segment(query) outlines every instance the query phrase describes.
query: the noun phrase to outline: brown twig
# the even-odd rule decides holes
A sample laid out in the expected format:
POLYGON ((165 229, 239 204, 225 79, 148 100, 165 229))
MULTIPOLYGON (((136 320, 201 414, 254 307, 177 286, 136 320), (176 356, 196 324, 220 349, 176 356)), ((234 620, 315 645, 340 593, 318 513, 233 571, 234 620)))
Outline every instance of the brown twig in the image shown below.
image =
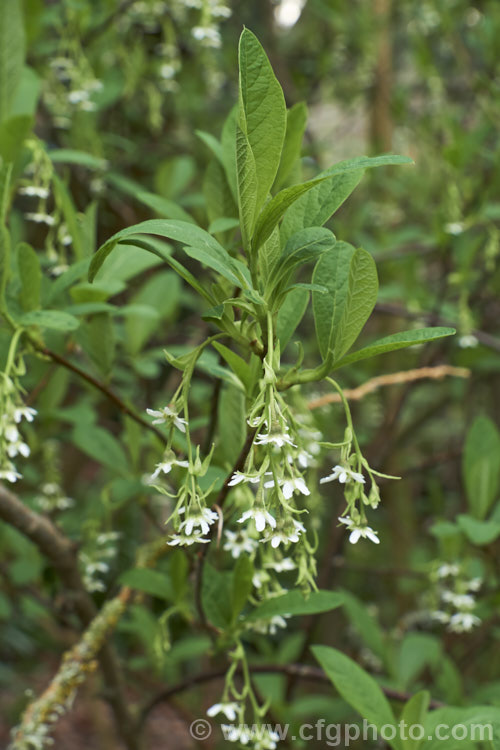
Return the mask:
MULTIPOLYGON (((440 365, 432 367, 424 367, 375 377, 354 389, 350 389, 344 390, 345 397, 349 400, 361 400, 367 395, 382 387, 412 382, 423 379, 440 379, 446 376, 466 378, 470 377, 471 371, 466 368, 454 367, 446 365, 440 365)), ((329 393, 308 402, 308 407, 312 410, 333 403, 341 402, 340 394, 335 393, 329 393)))
POLYGON ((154 433, 157 438, 163 443, 165 443, 165 437, 161 431, 142 417, 129 406, 115 393, 107 386, 63 356, 43 346, 31 341, 34 345, 37 351, 76 374, 88 383, 93 387, 98 390, 123 413, 145 428, 154 433))
MULTIPOLYGON (((180 693, 202 684, 224 678, 226 673, 226 669, 220 669, 189 677, 163 691, 149 701, 140 712, 139 725, 142 727, 153 709, 158 705, 180 693)), ((250 674, 275 674, 292 675, 300 679, 327 684, 331 684, 330 680, 320 667, 298 664, 280 665, 255 665, 250 667, 250 674)), ((413 696, 409 693, 381 686, 382 691, 389 699, 401 702, 406 702, 413 696)), ((445 704, 435 700, 430 700, 430 709, 436 709, 441 707, 445 704)), ((236 674, 241 675, 242 671, 238 669, 236 674)))

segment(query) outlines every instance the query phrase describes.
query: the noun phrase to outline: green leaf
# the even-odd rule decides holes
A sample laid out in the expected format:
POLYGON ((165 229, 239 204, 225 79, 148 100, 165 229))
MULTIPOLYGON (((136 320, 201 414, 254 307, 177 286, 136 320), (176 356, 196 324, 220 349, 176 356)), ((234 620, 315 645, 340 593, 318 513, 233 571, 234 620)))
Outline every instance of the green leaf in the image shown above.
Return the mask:
POLYGON ((109 312, 103 311, 92 315, 90 319, 85 321, 81 326, 77 336, 78 340, 81 344, 83 349, 103 375, 108 376, 111 371, 114 359, 115 351, 115 335, 113 323, 109 312))
POLYGON ((311 227, 296 233, 288 240, 280 257, 272 280, 268 283, 272 287, 276 286, 283 278, 288 278, 291 272, 298 266, 315 260, 321 255, 328 251, 333 252, 336 241, 335 237, 331 231, 325 228, 319 227, 311 227))
POLYGON ((415 734, 410 728, 416 725, 423 725, 426 717, 430 700, 430 695, 428 691, 422 690, 417 693, 408 700, 404 707, 400 718, 400 722, 405 722, 402 726, 406 739, 402 740, 402 745, 405 750, 418 750, 423 740, 424 739, 412 739, 410 734, 415 734))
POLYGON ((136 313, 129 314, 125 324, 127 349, 133 355, 137 355, 148 341, 158 330, 159 323, 173 317, 181 298, 181 285, 178 275, 171 271, 167 270, 154 275, 146 281, 138 292, 131 299, 131 304, 142 307, 142 312, 138 309, 136 313))
POLYGON ((376 157, 359 157, 338 163, 318 175, 316 180, 330 176, 332 180, 324 180, 305 195, 299 198, 291 208, 287 211, 282 224, 282 236, 283 242, 300 229, 310 226, 321 226, 327 221, 353 191, 360 181, 365 169, 389 165, 409 164, 413 161, 407 157, 392 155, 387 155, 376 157))
POLYGON ((284 184, 292 171, 295 165, 300 158, 303 138, 306 128, 308 112, 305 102, 298 102, 292 108, 287 111, 287 120, 285 136, 280 163, 273 187, 276 190, 284 184))
POLYGON ((313 281, 328 289, 328 294, 313 292, 313 306, 317 338, 321 354, 324 360, 331 352, 335 362, 348 350, 359 334, 375 304, 378 286, 375 264, 369 253, 361 249, 356 250, 349 244, 339 241, 333 251, 323 255, 317 263, 313 276, 313 281))
POLYGON ((458 524, 471 543, 477 546, 482 546, 490 544, 496 540, 500 535, 500 523, 492 520, 480 520, 469 515, 465 514, 459 514, 457 518, 458 524))
POLYGON ((90 424, 80 425, 76 426, 73 435, 73 442, 79 449, 100 464, 109 468, 113 471, 126 476, 129 472, 129 463, 121 445, 109 432, 98 426, 90 424))
MULTIPOLYGON (((253 33, 245 28, 240 36, 239 49, 239 126, 246 139, 245 149, 250 150, 254 163, 256 179, 255 194, 255 211, 257 212, 266 200, 275 179, 279 165, 286 129, 286 107, 281 87, 275 76, 268 59, 261 45, 253 33)), ((237 150, 238 170, 238 180, 242 177, 240 173, 242 140, 237 150)), ((244 161, 249 157, 245 156, 244 161)))
POLYGON ((72 241, 72 246, 75 252, 77 259, 81 259, 90 254, 90 248, 86 248, 83 241, 83 237, 77 212, 70 193, 63 181, 54 173, 52 177, 52 182, 54 189, 54 194, 56 201, 62 212, 67 229, 72 241))
POLYGON ((403 689, 407 689, 419 676, 427 668, 436 669, 440 664, 442 657, 442 648, 439 640, 436 636, 426 633, 410 632, 404 636, 399 651, 396 668, 397 678, 403 689))
POLYGON ((219 353, 242 383, 247 391, 249 391, 253 383, 253 379, 250 367, 244 359, 224 345, 215 341, 212 345, 219 353))
POLYGON ((274 616, 281 615, 297 616, 311 614, 316 614, 328 611, 342 605, 343 601, 342 595, 333 592, 320 590, 310 593, 306 599, 300 590, 295 589, 284 594, 265 601, 259 605, 249 614, 245 618, 245 622, 252 622, 263 619, 268 619, 274 616))
POLYGON ((202 586, 202 601, 203 609, 209 622, 216 627, 224 630, 229 627, 232 621, 233 611, 232 607, 233 573, 230 571, 221 572, 216 569, 209 563, 205 563, 203 571, 202 586))
POLYGON ((232 620, 235 622, 242 609, 243 609, 251 593, 253 586, 252 580, 253 576, 254 568, 253 564, 250 558, 242 555, 238 558, 234 567, 232 594, 232 620))
POLYGON ((106 177, 107 182, 135 199, 139 202, 151 209, 164 218, 183 221, 190 223, 196 224, 193 218, 183 208, 173 201, 166 198, 144 190, 140 184, 128 178, 115 174, 107 174, 106 177))
POLYGON ((126 240, 130 243, 133 235, 156 235, 183 243, 189 247, 183 249, 186 253, 215 270, 239 287, 243 286, 240 276, 241 272, 236 263, 222 246, 210 235, 206 231, 195 225, 187 222, 171 220, 149 220, 124 229, 114 235, 102 245, 92 259, 89 269, 89 281, 92 281, 105 259, 119 242, 126 240))
POLYGON ((120 584, 141 591, 158 598, 169 601, 175 601, 175 594, 170 579, 164 574, 158 571, 145 568, 133 568, 122 573, 119 578, 120 584))
POLYGON ((493 706, 450 707, 436 709, 428 713, 424 726, 424 741, 420 746, 420 750, 476 750, 478 746, 477 742, 481 739, 487 743, 480 746, 495 750, 500 750, 500 717, 498 708, 493 706), (462 739, 455 739, 452 731, 454 727, 460 727, 459 737, 465 737, 462 739), (484 736, 479 735, 480 731, 484 731, 484 736), (462 727, 471 730, 464 732, 462 727), (439 726, 439 734, 436 732, 439 726), (492 736, 490 740, 490 728, 492 736))
POLYGON ((313 283, 318 283, 328 288, 328 294, 313 293, 313 307, 317 339, 321 354, 324 360, 334 347, 334 336, 338 330, 347 298, 349 283, 349 272, 350 262, 356 250, 346 242, 337 242, 333 252, 323 255, 317 263, 312 277, 313 283))
POLYGON ((80 321, 74 316, 65 312, 57 310, 33 310, 24 314, 20 317, 18 322, 24 326, 36 325, 42 328, 46 328, 63 331, 72 331, 79 327, 80 321))
MULTIPOLYGON (((222 219, 229 220, 230 217, 236 217, 238 214, 238 210, 229 186, 226 174, 220 163, 214 158, 209 163, 205 175, 203 183, 203 190, 208 218, 211 223, 209 228, 210 234, 215 234, 220 230, 212 226, 218 221, 222 219)), ((233 219, 237 224, 239 227, 239 219, 233 219)))
MULTIPOLYGON (((266 205, 259 216, 255 226, 254 234, 252 240, 252 245, 254 249, 258 249, 269 237, 289 207, 303 195, 322 182, 331 179, 328 177, 322 177, 286 188, 273 197, 266 205)), ((304 227, 299 227, 298 231, 304 227)), ((307 226, 314 226, 310 224, 307 226)))
POLYGON ((223 387, 218 406, 218 435, 216 457, 218 465, 234 464, 242 449, 246 438, 246 421, 245 396, 237 379, 238 386, 229 383, 223 387))
POLYGON ((277 318, 277 327, 276 331, 280 342, 281 351, 283 351, 302 319, 309 303, 309 293, 307 289, 299 288, 294 288, 286 297, 279 310, 277 318))
POLYGON ((22 8, 22 3, 17 0, 3 0, 0 9, 0 122, 7 120, 11 112, 12 101, 19 85, 23 69, 25 50, 25 39, 22 8))
POLYGON ((4 120, 0 122, 0 155, 7 161, 15 161, 17 158, 26 138, 30 135, 33 124, 33 117, 30 115, 17 115, 4 120))
POLYGON ((257 205, 256 201, 258 188, 256 165, 254 157, 246 134, 237 124, 236 129, 236 152, 238 199, 239 213, 243 242, 247 247, 253 232, 257 205))
POLYGON ((467 433, 465 444, 462 467, 468 502, 470 511, 476 517, 483 520, 496 497, 499 488, 500 472, 500 434, 492 420, 485 416, 478 416, 473 423, 467 433))
MULTIPOLYGON (((395 718, 389 703, 376 681, 355 662, 338 650, 324 646, 313 646, 311 649, 316 659, 339 693, 362 717, 380 729, 385 725, 396 725, 395 718)), ((402 746, 397 738, 388 743, 397 750, 402 746)))
POLYGON ((56 149, 48 152, 49 157, 53 163, 61 163, 72 164, 85 167, 96 170, 105 170, 109 163, 104 159, 92 155, 85 152, 72 149, 56 149))
POLYGON ((23 242, 18 245, 17 252, 18 263, 21 286, 20 295, 20 303, 23 310, 27 311, 36 309, 40 307, 40 294, 42 278, 42 273, 39 258, 34 249, 28 244, 23 242))
POLYGON ((346 591, 342 591, 344 609, 354 629, 358 632, 366 646, 387 665, 387 648, 383 632, 377 621, 368 611, 366 606, 350 592, 346 591))
POLYGON ((224 152, 221 144, 219 140, 210 133, 200 130, 196 130, 195 133, 205 144, 216 158, 222 167, 224 164, 224 152))
POLYGON ((362 248, 358 248, 351 259, 349 270, 349 279, 347 293, 338 332, 335 333, 334 342, 334 361, 340 359, 350 348, 357 338, 375 306, 378 292, 378 280, 376 266, 372 256, 362 248))
POLYGON ((390 335, 379 340, 370 345, 352 353, 344 357, 335 364, 333 369, 338 369, 352 363, 388 352, 394 351, 404 348, 425 343, 455 334, 455 329, 443 327, 431 327, 402 332, 390 335))

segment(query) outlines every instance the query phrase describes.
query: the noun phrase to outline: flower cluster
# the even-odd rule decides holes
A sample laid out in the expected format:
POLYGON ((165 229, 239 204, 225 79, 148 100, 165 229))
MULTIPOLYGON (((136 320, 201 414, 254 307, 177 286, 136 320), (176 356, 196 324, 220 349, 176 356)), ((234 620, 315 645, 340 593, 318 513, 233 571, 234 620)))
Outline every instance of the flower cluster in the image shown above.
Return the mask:
POLYGON ((461 567, 457 564, 442 563, 431 575, 432 580, 437 583, 437 594, 439 601, 438 607, 431 612, 432 619, 446 625, 449 631, 457 633, 468 632, 481 623, 480 619, 474 612, 476 605, 475 593, 481 589, 482 579, 477 577, 471 579, 467 577, 461 567))
POLYGON ((20 431, 21 421, 32 422, 36 414, 36 410, 26 405, 22 401, 19 387, 16 382, 3 372, 0 383, 0 478, 13 483, 22 477, 12 460, 20 456, 26 459, 30 454, 30 448, 24 440, 20 431))
POLYGON ((120 532, 107 532, 94 535, 93 534, 79 554, 79 561, 82 573, 82 579, 86 589, 90 592, 105 591, 107 587, 102 579, 109 571, 111 561, 115 558, 118 551, 117 543, 120 537, 120 532))

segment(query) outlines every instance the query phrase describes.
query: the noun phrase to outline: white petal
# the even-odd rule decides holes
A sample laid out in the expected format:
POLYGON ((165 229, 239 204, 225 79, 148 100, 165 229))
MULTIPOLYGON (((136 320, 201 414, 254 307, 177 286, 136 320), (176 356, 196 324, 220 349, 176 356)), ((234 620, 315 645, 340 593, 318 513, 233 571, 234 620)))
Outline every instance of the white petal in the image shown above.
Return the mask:
POLYGON ((359 528, 355 528, 351 533, 349 539, 350 543, 355 544, 357 543, 361 536, 361 531, 359 528))
POLYGON ((365 533, 366 533, 366 537, 372 541, 373 543, 378 544, 380 543, 380 540, 373 530, 368 528, 365 533))
POLYGON ((266 524, 266 520, 265 516, 263 512, 259 510, 258 509, 255 513, 254 517, 256 528, 258 532, 262 532, 264 529, 266 524))

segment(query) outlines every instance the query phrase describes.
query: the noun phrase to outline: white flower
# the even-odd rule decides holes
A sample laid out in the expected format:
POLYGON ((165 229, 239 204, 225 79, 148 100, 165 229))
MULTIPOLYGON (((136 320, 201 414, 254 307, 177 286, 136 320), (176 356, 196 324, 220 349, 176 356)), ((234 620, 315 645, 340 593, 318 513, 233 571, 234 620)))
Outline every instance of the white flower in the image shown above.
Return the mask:
POLYGON ((444 229, 446 233, 453 235, 459 235, 464 231, 464 227, 463 223, 459 222, 450 222, 445 225, 444 229))
POLYGON ((211 27, 207 27, 197 26, 192 29, 192 34, 195 39, 201 42, 206 46, 217 48, 221 46, 221 41, 220 34, 217 29, 211 27))
POLYGON ((457 564, 449 564, 445 563, 439 567, 436 573, 438 578, 445 578, 449 576, 457 576, 461 570, 457 564))
POLYGON ((458 609, 472 609, 476 603, 474 597, 468 594, 457 594, 453 592, 445 590, 442 594, 443 601, 450 603, 458 609))
POLYGON ((273 635, 281 628, 285 629, 287 625, 286 619, 289 615, 280 616, 279 614, 268 619, 256 620, 251 625, 251 629, 259 633, 265 634, 269 633, 273 635))
POLYGON ((67 97, 69 102, 73 104, 77 104, 89 100, 89 91, 82 89, 78 90, 74 90, 69 92, 67 97))
POLYGON ((18 442, 20 438, 20 434, 15 424, 7 424, 4 430, 4 435, 7 441, 14 442, 18 442))
POLYGON ((275 531, 267 535, 265 539, 260 541, 266 542, 270 541, 272 547, 277 548, 282 543, 286 544, 290 542, 297 543, 301 534, 306 532, 304 525, 296 520, 292 519, 292 526, 281 530, 275 531))
POLYGON ((264 508, 257 506, 243 513, 240 519, 238 519, 238 523, 242 523, 249 519, 253 519, 255 523, 256 529, 258 532, 262 532, 267 524, 272 528, 276 528, 276 519, 268 512, 264 508))
POLYGON ((13 464, 9 462, 5 464, 0 469, 0 479, 5 479, 11 483, 15 483, 18 479, 23 478, 21 474, 17 472, 13 464))
POLYGON ((265 567, 272 569, 276 572, 279 573, 296 569, 296 565, 291 558, 284 558, 281 560, 271 561, 264 563, 265 567))
POLYGON ((17 422, 18 425, 22 418, 28 422, 32 422, 37 413, 38 413, 36 409, 32 409, 31 406, 17 406, 14 410, 14 422, 17 422))
POLYGON ((166 406, 160 409, 161 410, 146 409, 147 414, 157 418, 153 420, 152 424, 161 424, 173 421, 174 425, 182 432, 185 433, 187 421, 184 419, 179 417, 178 413, 166 406))
POLYGON ((25 218, 30 221, 37 223, 44 223, 52 227, 55 223, 55 218, 52 216, 44 213, 34 212, 29 212, 25 214, 25 218))
POLYGON ((252 583, 255 588, 259 588, 266 582, 270 581, 270 577, 268 573, 264 570, 259 570, 254 573, 252 579, 252 583))
POLYGON ((478 577, 475 578, 470 580, 467 584, 467 586, 468 590, 473 591, 477 591, 481 588, 482 584, 483 583, 482 578, 478 577))
POLYGON ((257 546, 257 541, 249 536, 243 528, 241 531, 235 532, 229 530, 225 530, 226 541, 223 546, 223 550, 231 552, 232 557, 236 559, 243 553, 252 554, 255 550, 257 546))
POLYGON ((29 186, 19 188, 18 193, 22 195, 37 197, 42 199, 46 199, 49 195, 49 191, 46 187, 38 186, 31 185, 29 186))
POLYGON ((355 521, 348 516, 346 517, 340 517, 338 520, 342 523, 347 525, 349 531, 351 531, 349 538, 350 543, 355 544, 362 537, 367 538, 376 544, 379 544, 378 532, 374 531, 371 527, 367 526, 355 521))
POLYGON ((465 612, 461 612, 451 616, 448 628, 450 631, 458 633, 470 631, 476 626, 480 625, 481 621, 479 618, 471 613, 465 612))
POLYGON ((471 334, 461 336, 458 340, 458 345, 462 348, 473 348, 477 347, 479 342, 476 336, 471 334))
POLYGON ((19 454, 26 458, 30 455, 30 450, 29 446, 25 443, 19 440, 19 441, 9 443, 7 446, 6 451, 9 457, 10 458, 14 458, 19 454))
POLYGON ((365 480, 362 474, 355 472, 347 466, 335 465, 332 470, 332 474, 326 477, 320 478, 320 484, 322 484, 333 481, 338 479, 339 483, 346 483, 353 480, 364 485, 365 480))
POLYGON ((254 484, 260 482, 260 474, 255 475, 247 474, 243 472, 237 471, 233 473, 230 481, 228 482, 228 486, 232 487, 237 485, 243 482, 247 483, 248 482, 254 484))
MULTIPOLYGON (((179 531, 186 536, 190 536, 195 528, 200 526, 201 532, 197 529, 195 530, 195 534, 208 534, 211 526, 218 518, 218 514, 208 508, 202 508, 199 512, 195 513, 190 512, 185 521, 182 521, 179 527, 179 531)), ((185 508, 181 507, 178 512, 183 513, 185 508)))
POLYGON ((219 703, 215 704, 208 708, 207 712, 206 712, 209 717, 215 717, 222 712, 229 721, 235 721, 239 707, 238 703, 234 702, 227 702, 225 703, 219 703))
POLYGON ((196 530, 193 534, 189 535, 182 533, 177 534, 172 536, 171 540, 167 544, 171 546, 189 546, 195 543, 207 543, 211 540, 202 538, 202 534, 200 530, 196 530))
MULTIPOLYGON (((295 478, 278 480, 282 489, 283 495, 286 500, 290 499, 295 491, 299 492, 304 495, 309 496, 310 492, 305 483, 304 477, 297 477, 295 478)), ((275 486, 275 482, 273 478, 264 484, 264 488, 270 488, 275 486)))
POLYGON ((277 742, 281 739, 279 734, 275 731, 269 730, 264 733, 260 732, 257 733, 254 739, 253 750, 274 750, 277 746, 277 742))
POLYGON ((288 444, 293 447, 296 447, 289 435, 288 436, 285 432, 281 433, 258 433, 254 442, 257 445, 271 444, 275 445, 279 448, 281 448, 288 444))
POLYGON ((167 474, 171 471, 173 466, 188 467, 190 462, 186 461, 179 461, 175 459, 166 460, 157 464, 155 470, 149 479, 154 480, 162 473, 167 474))
POLYGON ((226 725, 221 725, 224 735, 224 739, 230 742, 239 742, 244 745, 248 744, 252 736, 250 731, 244 726, 230 725, 226 725))

